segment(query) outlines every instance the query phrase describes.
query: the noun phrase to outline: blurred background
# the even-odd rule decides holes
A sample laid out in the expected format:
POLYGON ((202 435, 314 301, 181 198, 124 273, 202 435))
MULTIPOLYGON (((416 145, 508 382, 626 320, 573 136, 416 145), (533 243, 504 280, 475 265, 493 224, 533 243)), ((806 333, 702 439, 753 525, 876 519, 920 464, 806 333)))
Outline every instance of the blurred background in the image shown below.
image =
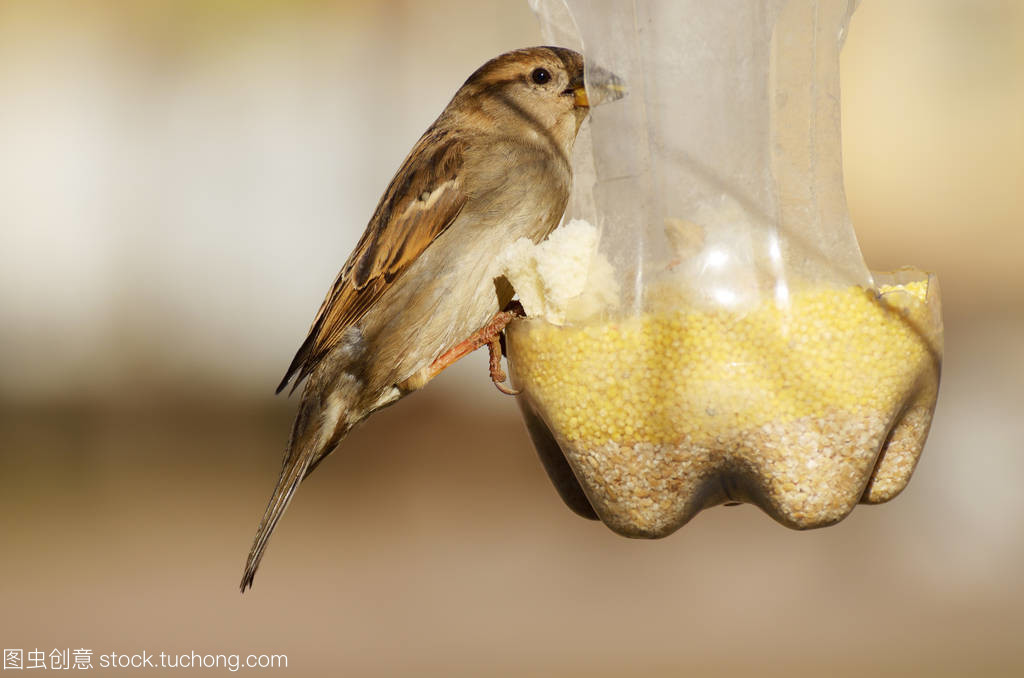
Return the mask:
POLYGON ((304 486, 277 532, 252 591, 241 597, 236 588, 250 540, 276 477, 295 402, 272 394, 323 296, 406 152, 473 68, 500 52, 541 41, 526 0, 346 1, 298 0, 0 0, 0 602, 0 647, 25 649, 86 648, 101 652, 286 653, 289 675, 589 676, 762 675, 1024 675, 1024 525, 1022 392, 1024 357, 1024 3, 1007 0, 865 0, 854 17, 842 61, 845 173, 850 208, 866 260, 876 270, 911 264, 939 273, 944 297, 946 360, 936 420, 921 464, 907 492, 888 505, 860 508, 833 529, 790 532, 751 507, 712 509, 666 540, 633 542, 573 515, 562 505, 537 461, 513 403, 487 383, 484 355, 472 355, 424 390, 371 418, 304 486))

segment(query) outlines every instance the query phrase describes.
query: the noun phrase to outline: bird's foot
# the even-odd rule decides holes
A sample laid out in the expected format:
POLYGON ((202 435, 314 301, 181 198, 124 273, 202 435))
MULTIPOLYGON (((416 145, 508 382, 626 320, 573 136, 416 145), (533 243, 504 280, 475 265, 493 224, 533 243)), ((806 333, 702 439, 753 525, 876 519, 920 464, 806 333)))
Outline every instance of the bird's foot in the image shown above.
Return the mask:
POLYGON ((505 352, 505 339, 504 330, 513 319, 525 317, 525 312, 520 302, 516 301, 510 301, 503 311, 499 312, 484 329, 485 332, 489 327, 493 333, 488 341, 489 361, 489 371, 492 382, 498 390, 505 394, 515 396, 522 391, 504 385, 508 375, 501 369, 501 359, 505 352))
POLYGON ((495 314, 487 324, 472 335, 443 354, 428 367, 418 379, 424 384, 461 358, 486 345, 489 351, 489 370, 492 381, 500 391, 509 395, 517 395, 519 392, 504 385, 507 378, 501 367, 502 348, 501 344, 502 334, 506 326, 514 319, 525 316, 522 306, 517 302, 511 302, 505 309, 495 314))
POLYGON ((501 359, 503 354, 501 336, 496 336, 488 343, 489 355, 489 366, 490 376, 496 388, 504 394, 513 396, 517 395, 522 391, 503 385, 507 378, 506 374, 501 367, 501 359))

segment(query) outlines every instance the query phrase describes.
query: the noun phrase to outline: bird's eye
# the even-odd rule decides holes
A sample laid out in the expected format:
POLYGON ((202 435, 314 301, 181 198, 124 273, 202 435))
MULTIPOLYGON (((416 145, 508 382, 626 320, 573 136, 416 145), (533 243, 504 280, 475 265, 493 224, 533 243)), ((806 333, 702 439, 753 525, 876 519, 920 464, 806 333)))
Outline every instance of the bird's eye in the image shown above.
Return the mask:
POLYGON ((531 77, 534 83, 541 85, 547 83, 551 78, 550 72, 544 68, 537 68, 532 71, 531 77))

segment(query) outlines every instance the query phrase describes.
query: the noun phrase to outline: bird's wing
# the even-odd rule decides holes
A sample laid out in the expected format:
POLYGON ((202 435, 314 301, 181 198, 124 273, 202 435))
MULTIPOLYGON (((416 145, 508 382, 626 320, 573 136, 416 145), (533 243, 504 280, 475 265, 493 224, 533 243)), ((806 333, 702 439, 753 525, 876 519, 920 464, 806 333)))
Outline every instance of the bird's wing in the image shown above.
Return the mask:
POLYGON ((462 174, 464 143, 446 130, 431 127, 416 144, 388 187, 365 231, 322 304, 307 336, 291 363, 277 391, 281 392, 297 372, 297 386, 339 342, 345 329, 357 322, 384 292, 434 240, 452 224, 467 200, 462 174))

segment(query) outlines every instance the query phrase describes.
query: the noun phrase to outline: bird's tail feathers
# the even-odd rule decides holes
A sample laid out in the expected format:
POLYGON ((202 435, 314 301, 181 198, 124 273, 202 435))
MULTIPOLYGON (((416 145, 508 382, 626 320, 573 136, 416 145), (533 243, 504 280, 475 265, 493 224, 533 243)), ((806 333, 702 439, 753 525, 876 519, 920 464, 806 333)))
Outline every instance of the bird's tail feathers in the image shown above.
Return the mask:
MULTIPOLYGON (((295 422, 280 476, 260 523, 248 557, 240 588, 243 593, 251 586, 269 540, 275 528, 288 506, 301 482, 337 444, 350 427, 340 422, 338 417, 322 416, 318 404, 303 401, 295 422)), ((338 414, 335 407, 333 414, 338 414)))

